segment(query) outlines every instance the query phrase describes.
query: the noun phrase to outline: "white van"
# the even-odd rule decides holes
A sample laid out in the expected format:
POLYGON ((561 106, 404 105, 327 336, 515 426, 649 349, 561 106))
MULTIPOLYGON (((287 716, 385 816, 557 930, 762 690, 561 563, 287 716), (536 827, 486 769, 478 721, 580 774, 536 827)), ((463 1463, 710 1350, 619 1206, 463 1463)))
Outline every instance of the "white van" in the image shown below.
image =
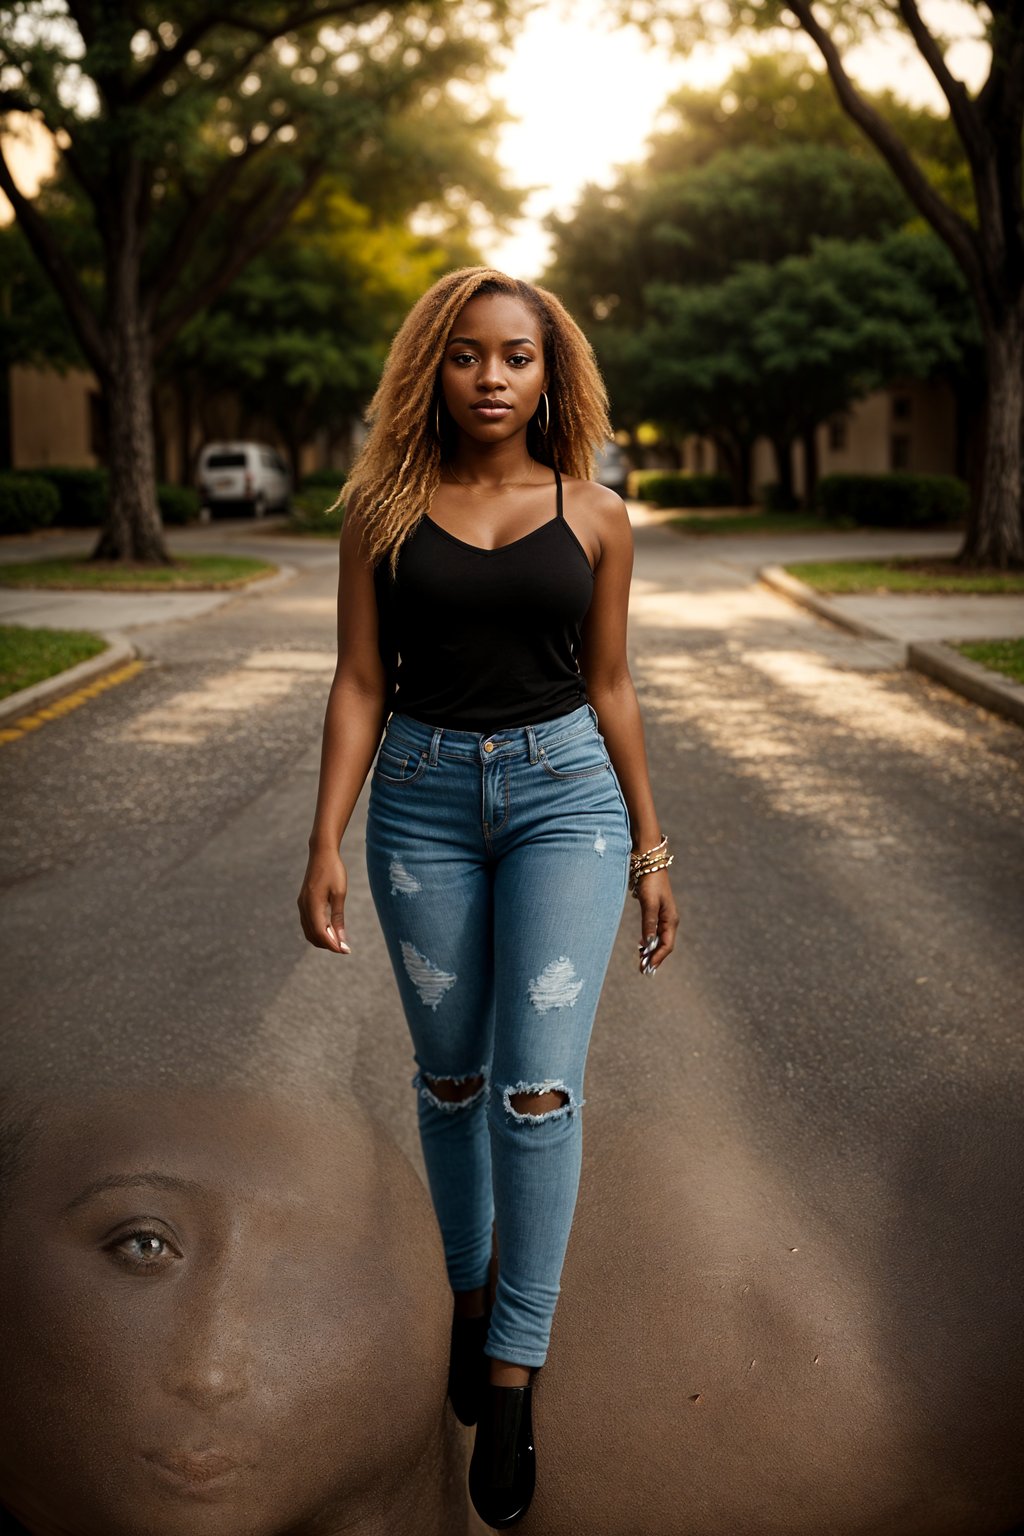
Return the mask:
POLYGON ((234 441, 207 443, 200 451, 197 469, 198 486, 203 508, 211 516, 221 513, 246 512, 261 518, 269 511, 287 511, 292 488, 290 472, 280 453, 270 445, 254 442, 234 441))

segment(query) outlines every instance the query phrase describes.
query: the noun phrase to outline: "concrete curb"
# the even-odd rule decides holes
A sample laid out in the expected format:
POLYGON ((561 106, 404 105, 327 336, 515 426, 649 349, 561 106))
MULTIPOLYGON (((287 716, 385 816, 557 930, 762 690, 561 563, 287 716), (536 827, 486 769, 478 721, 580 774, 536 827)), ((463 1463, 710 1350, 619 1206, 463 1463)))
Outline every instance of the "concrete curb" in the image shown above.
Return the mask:
POLYGON ((911 642, 908 647, 908 662, 911 667, 943 683, 971 700, 1024 726, 1024 686, 967 658, 942 642, 911 642))
POLYGON ((903 653, 903 664, 942 683, 962 696, 1024 726, 1024 686, 965 657, 943 642, 906 641, 862 620, 853 617, 778 566, 770 565, 758 569, 758 577, 764 584, 777 590, 803 606, 849 631, 870 639, 881 639, 899 647, 903 653))
POLYGON ((853 617, 794 577, 778 565, 767 565, 758 570, 758 578, 765 584, 783 593, 801 605, 845 629, 868 639, 882 640, 900 646, 903 651, 903 665, 907 664, 907 646, 905 641, 879 627, 853 617))
POLYGON ((132 659, 138 654, 135 647, 118 634, 97 632, 107 641, 107 648, 100 653, 35 684, 8 696, 0 701, 0 723, 12 717, 30 713, 39 706, 71 692, 132 659))
MULTIPOLYGON (((141 652, 118 631, 93 630, 107 641, 107 648, 99 654, 38 683, 0 700, 0 723, 12 717, 30 713, 35 709, 77 689, 138 656, 141 652)), ((290 581, 299 573, 297 567, 281 563, 274 572, 239 587, 219 590, 216 594, 221 600, 218 607, 236 598, 241 598, 256 592, 265 592, 290 581)), ((167 619, 161 622, 187 622, 194 614, 179 620, 167 619)))
POLYGON ((227 597, 244 596, 252 592, 264 592, 285 584, 295 578, 299 573, 299 567, 282 562, 274 562, 278 569, 269 575, 257 578, 241 586, 224 590, 227 597))

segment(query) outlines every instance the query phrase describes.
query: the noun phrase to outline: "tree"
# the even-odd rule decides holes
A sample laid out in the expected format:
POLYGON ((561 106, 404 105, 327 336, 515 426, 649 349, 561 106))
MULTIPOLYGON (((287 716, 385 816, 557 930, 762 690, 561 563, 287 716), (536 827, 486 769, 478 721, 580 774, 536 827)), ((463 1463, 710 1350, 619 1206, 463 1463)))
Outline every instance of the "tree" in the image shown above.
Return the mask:
MULTIPOLYGON (((636 426, 645 397, 645 362, 631 337, 646 336, 656 355, 665 348, 659 327, 667 291, 701 288, 707 330, 693 342, 702 363, 699 387, 685 393, 686 414, 673 421, 662 408, 653 413, 665 433, 703 430, 715 437, 731 470, 741 502, 749 499, 749 464, 753 439, 764 429, 777 445, 782 481, 789 475, 790 444, 795 428, 779 422, 756 428, 764 413, 755 396, 766 394, 766 382, 749 373, 756 357, 736 338, 748 312, 719 309, 714 290, 744 263, 756 263, 764 272, 787 257, 809 255, 823 237, 841 241, 880 240, 907 225, 914 210, 885 167, 864 154, 800 137, 774 145, 746 144, 734 124, 731 147, 713 155, 697 154, 688 169, 652 172, 649 162, 628 172, 610 189, 589 188, 573 218, 551 221, 556 234, 555 261, 549 280, 586 321, 607 378, 616 421, 636 426), (659 294, 657 323, 649 325, 653 292, 659 294), (712 353, 720 346, 726 351, 717 363, 712 353), (702 402, 699 422, 694 415, 698 395, 702 402), (749 385, 751 398, 740 408, 749 385)), ((827 85, 819 76, 818 93, 838 120, 827 85)), ((744 79, 734 75, 733 86, 749 100, 744 79)), ((671 391, 663 398, 683 403, 684 395, 671 391)))
POLYGON ((295 484, 299 479, 299 449, 317 430, 345 426, 369 395, 384 361, 389 341, 415 298, 445 270, 470 260, 473 252, 412 234, 403 223, 373 222, 370 212, 328 177, 282 233, 208 310, 189 323, 166 357, 163 373, 179 385, 179 397, 202 417, 206 397, 230 391, 251 419, 274 419, 289 451, 295 484))
POLYGON ((667 414, 715 440, 728 466, 739 506, 750 502, 750 464, 754 440, 763 434, 774 445, 782 494, 792 494, 791 445, 798 437, 804 442, 807 467, 806 498, 813 505, 815 484, 813 444, 818 425, 894 376, 924 376, 955 357, 960 341, 948 319, 934 308, 929 292, 915 282, 902 249, 908 241, 934 241, 930 235, 898 234, 883 242, 819 241, 812 252, 773 263, 743 262, 718 285, 652 287, 648 296, 653 315, 638 347, 645 361, 643 380, 638 380, 650 418, 661 421, 667 414))
POLYGON ((991 563, 999 567, 1024 566, 1024 156, 1024 0, 961 0, 960 16, 990 47, 990 69, 984 85, 973 95, 948 64, 948 45, 928 24, 916 0, 889 0, 874 4, 819 0, 723 0, 718 10, 681 0, 639 0, 624 7, 633 18, 669 21, 684 47, 708 33, 712 16, 724 16, 732 29, 802 31, 818 49, 841 107, 885 160, 912 203, 954 256, 973 296, 983 336, 986 367, 986 404, 981 481, 960 559, 967 563, 991 563), (843 54, 865 28, 898 28, 915 47, 941 89, 969 171, 975 217, 965 214, 927 171, 895 119, 880 111, 848 73, 843 54))
MULTIPOLYGON (((368 185, 390 157, 389 131, 405 111, 418 121, 431 101, 441 107, 452 75, 479 77, 488 43, 505 25, 516 0, 483 0, 461 27, 443 0, 386 5, 359 0, 250 0, 244 11, 193 0, 125 6, 113 0, 68 0, 65 13, 46 0, 15 0, 0 11, 0 115, 20 111, 37 115, 54 136, 64 172, 86 212, 97 257, 98 291, 94 296, 61 242, 43 202, 20 193, 0 146, 0 184, 33 251, 61 300, 82 354, 98 378, 104 403, 111 487, 108 519, 94 553, 101 558, 167 560, 156 502, 152 394, 154 368, 186 324, 212 303, 277 235, 330 168, 353 185, 368 185)), ((428 199, 460 217, 454 182, 438 182, 428 199)), ((490 116, 483 114, 476 170, 483 167, 490 116)))

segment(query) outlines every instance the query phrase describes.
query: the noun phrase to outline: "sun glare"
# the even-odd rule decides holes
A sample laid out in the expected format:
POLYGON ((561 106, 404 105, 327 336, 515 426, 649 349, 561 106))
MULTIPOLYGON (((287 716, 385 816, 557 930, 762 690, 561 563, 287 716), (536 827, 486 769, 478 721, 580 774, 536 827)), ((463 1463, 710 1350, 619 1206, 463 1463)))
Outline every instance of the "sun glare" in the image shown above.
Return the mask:
MULTIPOLYGON (((502 132, 498 156, 516 185, 531 189, 522 217, 510 233, 480 238, 484 259, 520 278, 538 277, 551 249, 542 221, 549 213, 568 213, 586 182, 609 183, 617 167, 639 160, 667 98, 683 84, 706 89, 720 84, 751 49, 752 37, 699 47, 687 56, 647 43, 636 28, 613 25, 609 0, 562 0, 561 4, 537 8, 528 17, 512 47, 508 64, 491 77, 490 88, 517 119, 502 132)), ((892 34, 870 38, 846 58, 851 74, 868 89, 891 88, 903 99, 944 112, 948 109, 937 84, 909 38, 892 34)), ((978 17, 962 0, 933 0, 921 8, 933 28, 959 40, 948 52, 949 62, 970 89, 978 89, 988 71, 988 47, 978 39, 978 17)), ((809 39, 795 39, 816 69, 824 66, 809 39)))

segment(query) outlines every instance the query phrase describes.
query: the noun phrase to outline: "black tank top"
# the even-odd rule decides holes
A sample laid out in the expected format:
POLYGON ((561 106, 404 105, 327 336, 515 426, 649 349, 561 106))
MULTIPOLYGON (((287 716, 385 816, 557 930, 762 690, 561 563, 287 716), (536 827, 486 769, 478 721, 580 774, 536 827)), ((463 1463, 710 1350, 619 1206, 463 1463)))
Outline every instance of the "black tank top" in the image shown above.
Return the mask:
POLYGON ((394 580, 386 558, 375 569, 381 652, 389 678, 388 707, 431 725, 482 732, 544 721, 572 711, 587 701, 586 686, 578 666, 581 626, 592 599, 594 578, 587 554, 564 518, 561 479, 556 469, 556 508, 554 517, 514 542, 489 551, 454 537, 424 515, 401 548, 394 580))

